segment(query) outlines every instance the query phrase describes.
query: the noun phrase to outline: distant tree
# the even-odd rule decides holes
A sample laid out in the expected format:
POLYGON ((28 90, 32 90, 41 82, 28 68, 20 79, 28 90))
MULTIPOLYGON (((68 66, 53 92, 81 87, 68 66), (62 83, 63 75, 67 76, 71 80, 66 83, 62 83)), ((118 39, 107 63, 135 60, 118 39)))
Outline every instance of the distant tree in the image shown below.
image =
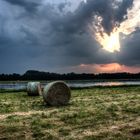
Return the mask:
POLYGON ((11 81, 20 80, 94 80, 99 79, 99 80, 103 79, 101 80, 108 79, 125 79, 138 80, 136 79, 140 80, 140 73, 135 74, 129 73, 109 73, 93 74, 87 74, 85 73, 79 74, 72 72, 73 73, 62 74, 54 73, 44 72, 33 70, 29 70, 27 71, 22 75, 14 73, 12 74, 0 74, 0 81, 6 81, 13 80, 11 81))

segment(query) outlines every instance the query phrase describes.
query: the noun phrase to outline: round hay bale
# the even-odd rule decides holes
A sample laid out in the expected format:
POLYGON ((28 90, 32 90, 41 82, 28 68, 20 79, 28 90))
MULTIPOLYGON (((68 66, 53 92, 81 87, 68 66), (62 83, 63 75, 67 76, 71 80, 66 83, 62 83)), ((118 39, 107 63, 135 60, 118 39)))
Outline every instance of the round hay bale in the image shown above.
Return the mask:
POLYGON ((44 87, 43 96, 44 100, 48 105, 55 106, 67 105, 69 101, 71 96, 71 92, 70 89, 65 82, 61 81, 58 81, 50 83, 44 87))
POLYGON ((37 96, 41 95, 42 91, 41 93, 41 86, 40 82, 29 82, 27 85, 27 92, 28 96, 37 96))

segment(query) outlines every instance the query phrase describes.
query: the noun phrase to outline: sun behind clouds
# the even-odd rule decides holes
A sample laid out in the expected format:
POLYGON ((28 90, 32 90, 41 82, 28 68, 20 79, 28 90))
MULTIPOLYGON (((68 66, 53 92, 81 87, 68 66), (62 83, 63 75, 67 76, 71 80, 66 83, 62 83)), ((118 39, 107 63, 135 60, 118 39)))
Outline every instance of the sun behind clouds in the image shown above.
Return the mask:
POLYGON ((112 53, 118 51, 119 53, 121 45, 120 44, 120 39, 119 34, 122 33, 125 35, 128 35, 136 31, 136 28, 140 28, 140 4, 139 0, 134 0, 133 4, 133 8, 128 9, 127 12, 127 18, 119 24, 119 26, 114 22, 112 31, 110 33, 106 33, 103 26, 102 25, 103 18, 101 16, 97 15, 94 16, 93 26, 89 26, 90 30, 97 41, 102 47, 104 49, 112 53))
POLYGON ((116 51, 120 51, 120 45, 119 36, 119 32, 113 32, 109 35, 105 33, 102 34, 102 37, 98 32, 96 35, 96 40, 102 45, 103 49, 108 50, 106 51, 112 52, 112 53, 116 51))

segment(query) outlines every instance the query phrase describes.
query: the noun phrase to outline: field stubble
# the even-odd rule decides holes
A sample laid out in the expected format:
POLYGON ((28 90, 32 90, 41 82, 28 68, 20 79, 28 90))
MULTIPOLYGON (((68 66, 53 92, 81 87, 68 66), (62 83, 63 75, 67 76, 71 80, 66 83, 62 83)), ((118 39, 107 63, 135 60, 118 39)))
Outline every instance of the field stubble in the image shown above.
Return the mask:
POLYGON ((71 140, 75 139, 80 140, 84 139, 85 140, 98 140, 102 139, 107 140, 113 140, 117 139, 123 140, 127 139, 132 140, 140 140, 140 87, 125 87, 109 88, 97 88, 77 90, 72 90, 72 97, 70 102, 68 106, 58 107, 52 107, 46 106, 43 101, 42 97, 28 97, 26 92, 8 93, 0 93, 0 139, 10 139, 14 140, 18 139, 22 140, 44 140, 48 139, 51 140, 55 140, 60 139, 65 140, 71 140))

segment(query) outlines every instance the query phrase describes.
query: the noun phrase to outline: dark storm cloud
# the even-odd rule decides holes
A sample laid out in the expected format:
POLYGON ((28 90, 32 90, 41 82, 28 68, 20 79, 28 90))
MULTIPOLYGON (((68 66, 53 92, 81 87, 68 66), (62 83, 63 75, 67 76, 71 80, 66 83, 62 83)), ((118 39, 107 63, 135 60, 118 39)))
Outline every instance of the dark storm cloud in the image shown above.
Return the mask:
POLYGON ((81 5, 77 11, 78 16, 79 14, 80 20, 81 21, 88 21, 92 22, 93 20, 93 16, 96 15, 101 16, 103 20, 102 21, 102 25, 105 31, 105 32, 109 34, 112 30, 114 28, 115 24, 118 24, 119 26, 119 23, 126 19, 124 18, 127 14, 127 10, 132 7, 133 3, 133 0, 122 0, 121 2, 117 2, 114 0, 87 0, 87 3, 85 4, 81 4, 81 5))
POLYGON ((5 0, 3 1, 8 1, 6 2, 13 4, 11 5, 15 5, 20 6, 24 8, 28 11, 30 12, 35 11, 36 11, 36 9, 39 5, 39 3, 28 0, 5 0))
POLYGON ((124 64, 128 66, 140 66, 140 44, 139 46, 140 42, 140 31, 137 27, 137 30, 128 36, 126 36, 126 39, 122 42, 122 46, 124 47, 122 47, 118 57, 119 62, 122 64, 124 64))
MULTIPOLYGON (((128 65, 130 65, 127 60, 132 58, 131 65, 139 64, 140 59, 136 51, 138 51, 138 45, 130 39, 126 39, 123 45, 127 46, 130 42, 136 44, 132 47, 124 47, 121 54, 119 54, 119 58, 108 52, 102 49, 99 44, 94 38, 89 31, 88 25, 94 23, 94 15, 100 15, 103 19, 102 24, 105 30, 108 34, 111 32, 115 22, 118 24, 123 21, 126 14, 127 9, 131 8, 133 0, 123 0, 123 2, 116 2, 117 9, 113 7, 114 0, 88 0, 86 4, 82 2, 77 9, 73 11, 65 11, 65 7, 71 4, 62 2, 57 5, 51 4, 45 4, 37 1, 25 0, 3 0, 3 2, 0 6, 2 5, 9 8, 9 11, 12 9, 12 15, 10 12, 6 11, 7 13, 0 11, 0 25, 2 25, 0 28, 0 48, 1 52, 0 59, 0 63, 3 68, 0 72, 15 72, 23 72, 28 69, 34 69, 54 71, 59 67, 79 65, 84 63, 87 64, 100 64, 118 62, 128 65), (4 25, 2 22, 4 21, 3 17, 7 17, 7 20, 5 20, 4 25), (29 16, 31 11, 35 16, 29 16), (13 10, 11 5, 16 5, 13 10), (135 55, 130 54, 133 50, 135 55), (24 17, 22 10, 24 7, 24 17), (9 68, 8 63, 11 63, 9 68)), ((139 37, 139 35, 136 35, 134 40, 138 43, 140 41, 135 39, 139 37)))
POLYGON ((123 0, 122 3, 118 3, 118 6, 117 11, 115 15, 115 20, 119 22, 120 23, 127 18, 127 13, 128 7, 129 9, 132 8, 133 4, 133 0, 123 0), (124 17, 125 15, 126 17, 124 17))
POLYGON ((60 12, 64 12, 64 10, 66 7, 67 6, 71 6, 70 2, 66 2, 65 0, 65 2, 58 4, 58 10, 59 8, 60 12))
POLYGON ((61 17, 62 16, 57 16, 57 18, 54 14, 52 17, 54 18, 50 19, 51 24, 53 27, 54 31, 62 32, 70 34, 71 33, 76 33, 77 31, 82 34, 87 28, 86 29, 87 24, 92 24, 93 20, 94 22, 93 16, 96 15, 101 16, 103 19, 102 24, 104 28, 105 31, 109 34, 112 30, 114 26, 115 22, 118 23, 119 23, 124 20, 125 20, 124 17, 127 13, 127 9, 131 7, 133 3, 133 0, 124 0, 120 3, 121 2, 117 3, 118 8, 116 9, 113 8, 112 4, 113 0, 88 0, 86 4, 85 3, 81 3, 81 4, 78 8, 74 13, 68 13, 61 17))
POLYGON ((108 34, 112 29, 114 25, 112 23, 116 22, 118 23, 126 19, 123 18, 126 14, 127 9, 131 7, 133 3, 131 2, 133 1, 127 1, 125 0, 121 2, 123 3, 117 3, 118 8, 117 9, 113 9, 112 4, 112 0, 106 0, 108 1, 100 0, 96 1, 90 0, 88 0, 86 4, 82 3, 74 13, 69 13, 63 16, 55 17, 53 14, 53 19, 49 20, 51 21, 51 26, 53 35, 52 40, 52 44, 50 44, 59 48, 59 46, 63 49, 63 53, 67 53, 63 56, 68 58, 65 64, 62 58, 61 62, 63 62, 65 66, 66 65, 77 65, 81 63, 104 63, 115 62, 117 58, 113 56, 115 54, 110 54, 110 55, 102 50, 100 48, 96 41, 93 39, 88 31, 88 29, 87 25, 92 23, 93 21, 93 16, 96 14, 102 16, 103 20, 102 24, 105 30, 106 30, 108 34), (115 14, 117 15, 112 15, 113 12, 117 13, 115 14))

